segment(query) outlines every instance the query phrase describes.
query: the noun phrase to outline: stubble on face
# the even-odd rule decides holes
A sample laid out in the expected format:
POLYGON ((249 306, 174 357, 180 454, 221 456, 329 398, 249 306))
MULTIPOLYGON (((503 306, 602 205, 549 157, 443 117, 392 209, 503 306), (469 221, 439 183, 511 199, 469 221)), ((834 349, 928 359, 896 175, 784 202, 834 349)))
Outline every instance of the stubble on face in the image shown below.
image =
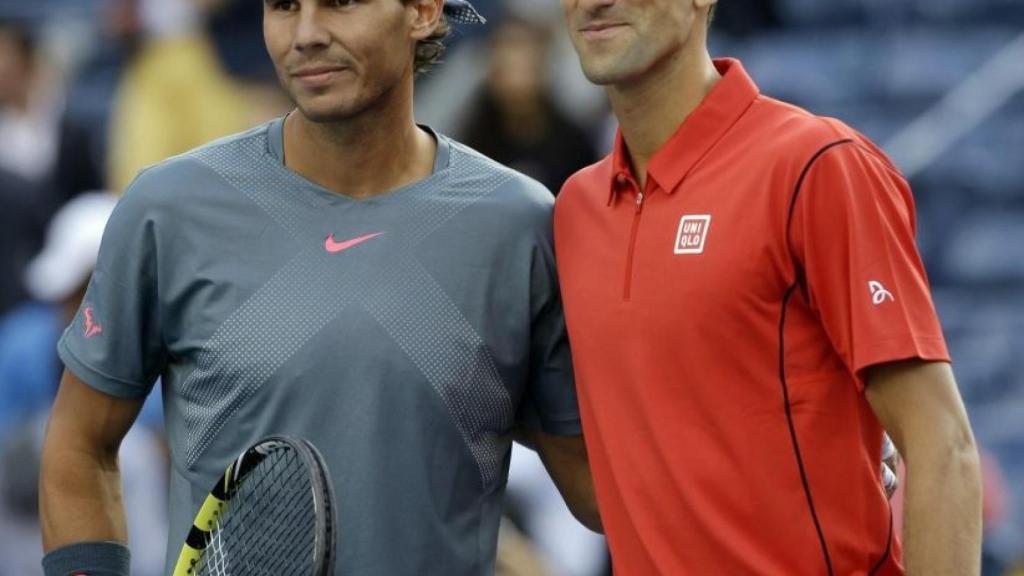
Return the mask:
POLYGON ((693 10, 678 0, 608 0, 603 2, 591 0, 561 0, 563 11, 569 29, 570 37, 579 57, 584 74, 592 83, 603 86, 624 85, 642 76, 685 44, 688 38, 688 24, 692 24, 693 10))
POLYGON ((273 2, 265 4, 264 31, 268 51, 274 64, 280 83, 303 116, 315 123, 342 122, 360 116, 377 107, 382 107, 389 96, 411 71, 411 56, 403 35, 406 31, 403 4, 397 0, 356 3, 342 7, 315 5, 317 0, 290 2, 291 10, 278 10, 273 2), (298 14, 297 9, 316 10, 313 16, 298 14), (312 18, 313 22, 300 23, 299 18, 312 18))

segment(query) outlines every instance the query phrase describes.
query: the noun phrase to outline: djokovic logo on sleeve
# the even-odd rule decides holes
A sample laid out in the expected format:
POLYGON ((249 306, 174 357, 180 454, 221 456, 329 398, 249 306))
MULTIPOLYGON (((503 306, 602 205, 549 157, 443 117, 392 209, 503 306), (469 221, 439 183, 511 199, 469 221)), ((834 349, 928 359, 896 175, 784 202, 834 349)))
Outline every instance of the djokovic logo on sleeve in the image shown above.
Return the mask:
POLYGON ((701 254, 703 253, 711 220, 711 215, 683 215, 680 221, 675 242, 674 251, 675 255, 690 254, 701 254))
POLYGON ((877 306, 888 300, 894 302, 896 301, 892 293, 883 286, 879 281, 872 280, 867 283, 872 296, 873 304, 877 306))

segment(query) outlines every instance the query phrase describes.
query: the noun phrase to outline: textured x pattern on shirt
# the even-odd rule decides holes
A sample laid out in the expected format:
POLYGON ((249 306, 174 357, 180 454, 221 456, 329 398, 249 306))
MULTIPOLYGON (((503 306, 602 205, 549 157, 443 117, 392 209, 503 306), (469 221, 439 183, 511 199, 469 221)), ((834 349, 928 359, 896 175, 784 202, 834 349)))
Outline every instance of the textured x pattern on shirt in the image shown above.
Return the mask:
POLYGON ((550 193, 541 186, 440 135, 434 173, 421 182, 366 200, 353 200, 322 189, 286 168, 282 160, 282 119, 244 134, 215 143, 145 171, 115 209, 84 305, 103 332, 86 340, 82 313, 65 334, 59 349, 69 369, 91 386, 115 396, 137 398, 147 394, 157 375, 162 377, 173 468, 170 542, 181 542, 209 484, 241 449, 269 433, 306 437, 325 454, 339 500, 339 573, 483 575, 491 572, 513 425, 517 420, 555 434, 579 435, 579 422, 552 250, 550 193))

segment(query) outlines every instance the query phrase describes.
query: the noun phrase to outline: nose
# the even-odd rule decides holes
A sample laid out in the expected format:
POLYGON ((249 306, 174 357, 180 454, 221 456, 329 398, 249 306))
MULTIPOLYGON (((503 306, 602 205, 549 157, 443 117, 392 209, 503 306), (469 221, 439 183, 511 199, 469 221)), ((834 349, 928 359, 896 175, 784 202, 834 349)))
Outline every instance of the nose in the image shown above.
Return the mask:
POLYGON ((322 16, 318 11, 317 2, 302 2, 294 38, 294 48, 301 53, 322 48, 328 45, 330 41, 330 36, 326 28, 321 21, 322 16))

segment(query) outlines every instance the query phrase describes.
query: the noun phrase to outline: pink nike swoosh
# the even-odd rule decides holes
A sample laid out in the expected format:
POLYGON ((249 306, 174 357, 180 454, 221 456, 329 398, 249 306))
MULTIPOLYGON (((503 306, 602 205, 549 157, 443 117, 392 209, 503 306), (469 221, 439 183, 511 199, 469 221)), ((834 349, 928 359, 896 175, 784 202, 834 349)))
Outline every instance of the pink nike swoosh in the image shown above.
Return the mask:
POLYGON ((325 242, 325 249, 332 254, 341 252, 367 241, 382 235, 384 233, 373 233, 342 242, 336 242, 333 237, 333 234, 329 235, 325 242))

